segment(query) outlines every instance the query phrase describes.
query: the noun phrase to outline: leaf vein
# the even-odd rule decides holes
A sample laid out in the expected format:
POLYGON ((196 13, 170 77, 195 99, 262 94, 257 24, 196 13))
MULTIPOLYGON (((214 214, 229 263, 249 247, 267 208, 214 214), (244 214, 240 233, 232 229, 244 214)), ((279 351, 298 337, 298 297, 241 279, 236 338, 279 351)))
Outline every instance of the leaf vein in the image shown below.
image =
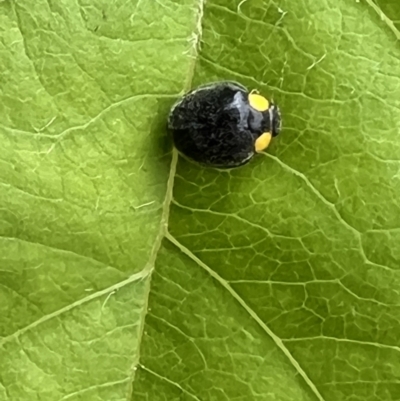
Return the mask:
POLYGON ((385 344, 376 342, 364 341, 352 339, 344 338, 340 338, 328 336, 316 336, 314 337, 289 338, 282 339, 283 342, 299 342, 304 341, 321 340, 325 340, 350 343, 362 345, 366 345, 380 348, 394 350, 400 353, 400 347, 393 345, 385 344))
POLYGON ((63 397, 58 400, 60 401, 64 401, 68 399, 88 392, 92 390, 110 387, 117 385, 126 383, 129 379, 129 377, 126 378, 118 381, 116 381, 110 382, 92 386, 82 389, 64 396, 63 397))
MULTIPOLYGON (((162 241, 167 231, 169 218, 170 206, 173 195, 173 190, 175 178, 178 159, 178 151, 173 147, 170 169, 165 198, 163 205, 163 210, 160 223, 160 229, 151 254, 149 259, 148 266, 153 269, 158 253, 161 247, 162 241)), ((184 91, 189 90, 191 86, 198 57, 198 47, 200 43, 200 39, 202 34, 202 21, 203 17, 205 0, 199 0, 198 7, 198 11, 195 17, 195 26, 194 30, 196 37, 191 48, 191 54, 188 55, 188 59, 190 60, 187 79, 184 86, 184 91)), ((138 351, 138 355, 137 360, 140 361, 140 349, 144 331, 145 320, 148 310, 148 305, 150 289, 150 280, 149 283, 146 296, 146 303, 142 313, 141 326, 139 330, 138 351)), ((131 399, 133 392, 133 384, 136 366, 135 361, 132 367, 131 383, 128 387, 127 396, 127 401, 131 399)))
POLYGON ((192 253, 189 249, 184 246, 174 237, 167 231, 166 237, 170 242, 178 248, 181 252, 192 260, 203 269, 224 288, 229 292, 232 296, 244 309, 250 316, 264 331, 272 340, 285 356, 312 391, 319 401, 325 401, 317 388, 295 358, 294 358, 281 339, 267 326, 257 314, 246 302, 229 284, 226 280, 225 280, 207 265, 192 253))
POLYGON ((27 239, 23 239, 16 237, 12 237, 0 235, 0 240, 3 239, 6 241, 13 241, 22 242, 26 244, 30 244, 47 249, 48 249, 52 251, 65 253, 77 257, 85 259, 89 261, 97 263, 109 268, 111 268, 120 272, 120 270, 106 263, 96 259, 90 256, 88 256, 69 250, 61 248, 59 248, 53 245, 44 244, 39 242, 26 240, 27 239))
POLYGON ((42 316, 41 318, 9 335, 0 339, 0 347, 9 342, 18 338, 22 334, 31 330, 42 324, 82 305, 100 297, 108 294, 134 282, 146 278, 149 274, 149 270, 145 268, 140 272, 133 275, 126 279, 106 288, 89 295, 74 302, 64 307, 49 314, 42 316))
POLYGON ((242 217, 235 213, 227 213, 223 212, 215 211, 211 209, 201 209, 195 208, 180 204, 179 202, 172 198, 172 203, 178 207, 183 209, 201 213, 207 213, 217 215, 223 217, 233 218, 244 223, 249 225, 255 228, 257 228, 267 233, 270 238, 274 237, 293 240, 298 240, 298 238, 272 233, 265 227, 261 225, 248 220, 242 217))
POLYGON ((161 380, 166 382, 172 385, 177 388, 183 393, 189 396, 195 400, 197 401, 201 401, 198 397, 191 393, 187 390, 183 388, 180 384, 173 381, 164 376, 161 375, 140 364, 140 368, 144 371, 156 377, 161 380))
POLYGON ((387 266, 376 263, 368 259, 364 249, 362 238, 362 233, 357 229, 348 223, 339 212, 336 207, 334 203, 330 202, 312 183, 304 174, 283 162, 277 157, 268 153, 263 153, 263 154, 276 162, 285 170, 291 173, 300 178, 322 203, 326 205, 333 213, 339 222, 350 231, 353 233, 359 244, 359 251, 365 262, 375 266, 383 268, 386 270, 392 271, 395 270, 387 266))
POLYGON ((381 20, 385 22, 390 29, 394 34, 397 40, 400 40, 400 33, 399 31, 394 24, 392 20, 390 20, 387 16, 376 3, 372 0, 366 0, 366 2, 378 15, 381 19, 381 20))

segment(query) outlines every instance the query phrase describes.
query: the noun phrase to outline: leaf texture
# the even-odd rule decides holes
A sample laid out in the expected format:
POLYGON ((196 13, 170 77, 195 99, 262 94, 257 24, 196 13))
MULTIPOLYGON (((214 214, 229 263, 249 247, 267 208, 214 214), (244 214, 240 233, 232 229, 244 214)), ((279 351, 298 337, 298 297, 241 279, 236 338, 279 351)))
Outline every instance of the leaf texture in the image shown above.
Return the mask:
POLYGON ((400 126, 399 6, 393 1, 313 0, 268 2, 260 0, 156 1, 23 1, 0 1, 0 139, 2 146, 0 181, 0 400, 131 400, 138 401, 211 400, 392 401, 400 399, 399 305, 400 145, 397 138, 400 126), (201 168, 172 154, 164 129, 167 111, 179 94, 202 83, 231 78, 274 98, 283 110, 284 130, 267 152, 242 168, 225 172, 201 168))

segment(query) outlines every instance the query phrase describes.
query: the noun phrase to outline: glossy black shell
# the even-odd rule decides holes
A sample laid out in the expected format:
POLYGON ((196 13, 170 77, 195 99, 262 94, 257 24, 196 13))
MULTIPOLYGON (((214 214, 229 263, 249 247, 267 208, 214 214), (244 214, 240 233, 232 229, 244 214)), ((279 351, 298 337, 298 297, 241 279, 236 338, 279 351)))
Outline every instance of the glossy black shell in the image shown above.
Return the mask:
POLYGON ((255 141, 263 132, 272 132, 273 136, 280 134, 281 120, 279 109, 273 104, 264 112, 257 111, 250 106, 248 101, 249 91, 243 86, 235 82, 225 81, 224 82, 212 83, 198 88, 186 94, 173 107, 168 118, 168 127, 176 147, 182 154, 191 159, 204 165, 225 168, 237 167, 248 162, 255 155, 255 141))

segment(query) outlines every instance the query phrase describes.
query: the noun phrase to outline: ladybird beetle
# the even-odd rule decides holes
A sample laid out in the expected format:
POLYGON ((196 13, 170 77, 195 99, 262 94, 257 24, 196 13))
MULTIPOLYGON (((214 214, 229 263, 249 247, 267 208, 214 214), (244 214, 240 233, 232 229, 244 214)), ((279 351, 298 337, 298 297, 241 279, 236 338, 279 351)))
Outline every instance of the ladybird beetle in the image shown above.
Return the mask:
POLYGON ((172 107, 168 120, 168 129, 171 134, 175 146, 179 152, 190 159, 206 166, 225 168, 239 167, 249 162, 255 154, 264 150, 269 146, 271 139, 281 132, 281 116, 279 108, 256 91, 250 91, 245 87, 235 82, 224 81, 201 86, 187 93, 172 107))

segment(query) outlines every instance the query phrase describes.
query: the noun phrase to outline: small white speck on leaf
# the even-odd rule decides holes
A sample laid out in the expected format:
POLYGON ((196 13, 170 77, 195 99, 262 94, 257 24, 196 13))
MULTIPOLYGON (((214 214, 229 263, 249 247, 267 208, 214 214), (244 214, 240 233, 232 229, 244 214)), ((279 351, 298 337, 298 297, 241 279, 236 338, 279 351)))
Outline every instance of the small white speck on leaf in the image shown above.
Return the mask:
POLYGON ((326 53, 317 60, 310 65, 307 69, 307 70, 311 70, 313 68, 323 60, 324 60, 324 59, 327 55, 326 53))
POLYGON ((152 202, 148 202, 137 206, 132 207, 135 209, 133 210, 137 210, 144 207, 149 206, 155 203, 155 201, 150 201, 152 202))
POLYGON ((104 302, 101 308, 103 311, 103 309, 110 298, 110 297, 116 293, 116 290, 112 291, 111 293, 109 293, 104 302))
POLYGON ((37 133, 42 132, 47 128, 54 122, 57 117, 58 116, 54 116, 50 121, 41 128, 37 129, 38 128, 33 127, 34 129, 37 133))
POLYGON ((53 143, 46 153, 47 155, 51 153, 54 149, 56 145, 57 144, 53 143))

